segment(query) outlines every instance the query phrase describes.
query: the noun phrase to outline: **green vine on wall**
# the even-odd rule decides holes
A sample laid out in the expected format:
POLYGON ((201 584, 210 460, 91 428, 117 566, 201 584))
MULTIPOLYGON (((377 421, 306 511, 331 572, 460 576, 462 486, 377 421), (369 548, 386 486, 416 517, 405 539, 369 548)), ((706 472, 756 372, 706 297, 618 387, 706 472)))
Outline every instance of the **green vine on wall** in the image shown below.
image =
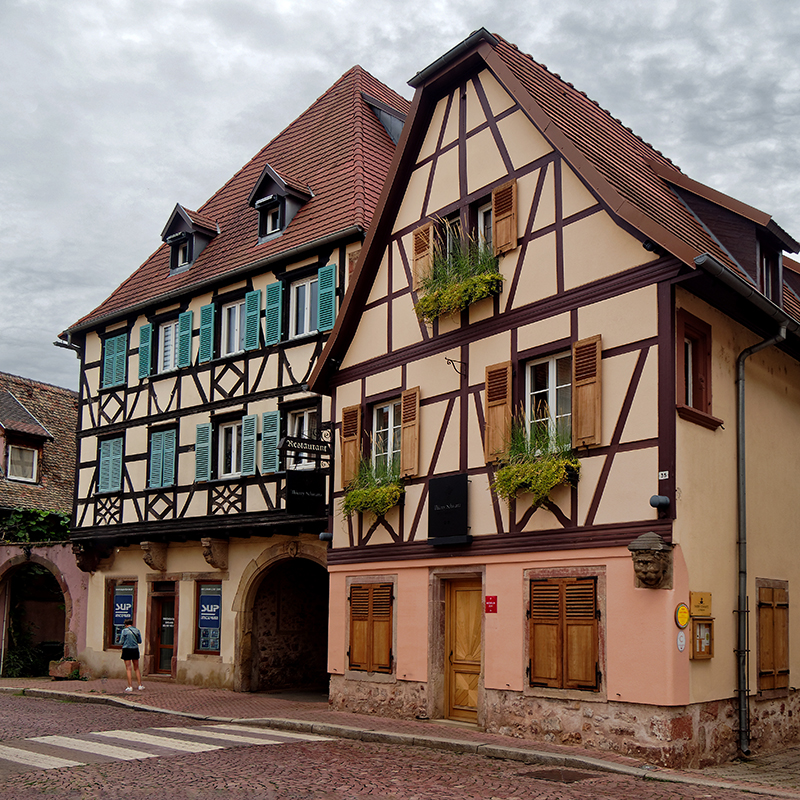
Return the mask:
POLYGON ((18 543, 66 541, 69 537, 70 516, 54 511, 17 508, 0 519, 0 543, 18 543))

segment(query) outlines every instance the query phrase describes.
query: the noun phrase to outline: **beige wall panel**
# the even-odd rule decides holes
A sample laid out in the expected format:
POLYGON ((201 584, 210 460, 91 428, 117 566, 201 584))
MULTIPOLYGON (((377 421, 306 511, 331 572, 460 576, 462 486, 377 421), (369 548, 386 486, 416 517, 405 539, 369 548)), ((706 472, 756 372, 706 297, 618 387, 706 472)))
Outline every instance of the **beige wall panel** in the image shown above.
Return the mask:
MULTIPOLYGON (((406 486, 405 495, 405 506, 404 515, 405 525, 404 530, 398 532, 402 533, 403 540, 408 541, 411 535, 411 526, 418 509, 419 505, 422 500, 423 488, 422 484, 410 484, 406 486)), ((427 509, 423 502, 423 511, 420 517, 419 525, 415 533, 415 541, 425 540, 427 537, 427 509)), ((422 463, 422 456, 419 461, 422 463)))
POLYGON ((447 406, 446 402, 439 402, 425 407, 421 409, 420 420, 420 474, 440 473, 453 471, 457 471, 459 467, 459 446, 458 409, 457 403, 446 430, 442 447, 435 467, 431 463, 435 447, 440 434, 447 406))
POLYGON ((460 90, 457 90, 452 93, 453 99, 448 117, 445 124, 445 130, 441 145, 444 147, 458 139, 460 108, 460 90))
MULTIPOLYGON (((159 315, 165 314, 170 312, 174 312, 177 314, 181 308, 179 303, 174 303, 157 309, 155 313, 159 315)), ((141 317, 137 319, 136 325, 138 326, 147 322, 146 317, 141 317)))
POLYGON ((444 118, 444 113, 447 106, 448 97, 443 97, 435 106, 429 126, 418 156, 418 162, 434 154, 444 118))
POLYGON ((286 351, 287 358, 291 366, 292 372, 296 380, 301 381, 308 377, 313 360, 317 344, 313 340, 300 346, 294 347, 286 351))
POLYGON ((477 191, 482 187, 486 186, 507 176, 507 172, 496 143, 490 129, 487 128, 467 139, 467 187, 469 193, 477 191))
POLYGON ((652 285, 596 303, 578 308, 578 339, 599 333, 603 335, 602 344, 604 350, 622 345, 656 336, 658 331, 657 287, 652 285))
POLYGON ((109 333, 116 332, 120 331, 125 328, 127 324, 125 320, 114 322, 109 324, 105 326, 104 332, 108 334, 109 333))
MULTIPOLYGON (((387 530, 383 526, 379 526, 373 534, 369 542, 370 545, 380 545, 393 544, 394 540, 387 530)), ((386 516, 387 521, 395 532, 400 531, 399 520, 399 513, 396 508, 388 512, 386 516)), ((364 533, 372 525, 375 519, 374 515, 370 514, 366 514, 364 520, 364 533)))
POLYGON ((658 492, 658 451, 656 447, 643 450, 616 453, 612 466, 595 519, 595 524, 604 524, 651 519, 657 520, 656 511, 649 504, 650 497, 658 492))
POLYGON ((523 351, 565 338, 569 338, 571 334, 571 326, 570 315, 568 312, 556 316, 547 318, 521 327, 517 329, 517 336, 518 350, 523 351))
POLYGON ((422 205, 425 195, 431 163, 429 162, 414 170, 411 175, 407 186, 403 201, 398 212, 393 229, 393 233, 415 223, 422 217, 422 205))
MULTIPOLYGON (((206 398, 210 396, 211 377, 212 373, 210 368, 205 370, 199 371, 197 375, 197 382, 201 386, 206 398)), ((196 403, 191 404, 192 405, 199 404, 199 397, 196 403)))
MULTIPOLYGON (((123 523, 130 523, 139 521, 134 501, 125 499, 122 503, 122 519, 123 523)), ((123 487, 125 491, 128 491, 128 483, 123 478, 123 487)), ((142 488, 141 486, 134 485, 134 490, 142 488)), ((144 512, 144 505, 142 501, 140 508, 144 512)))
POLYGON ((187 408, 201 404, 201 398, 194 382, 188 375, 181 375, 181 404, 183 408, 187 408))
POLYGON ((589 192, 581 181, 564 160, 561 164, 562 196, 562 217, 565 219, 572 215, 598 204, 596 198, 589 192))
MULTIPOLYGON (((135 491, 139 491, 146 488, 147 465, 147 461, 139 461, 135 462, 127 462, 125 465, 125 470, 127 473, 135 491)), ((123 488, 127 490, 127 484, 123 479, 123 488)))
POLYGON ((469 385, 483 384, 485 380, 485 367, 509 360, 511 356, 510 341, 510 332, 506 331, 495 335, 472 342, 469 349, 469 385))
POLYGON ((594 457, 582 457, 579 482, 578 487, 578 524, 581 525, 585 524, 586 517, 595 492, 602 469, 605 462, 605 456, 598 456, 594 457))
POLYGON ((473 83, 469 81, 466 88, 466 129, 468 133, 480 125, 484 124, 487 120, 473 83))
MULTIPOLYGON (((162 377, 155 377, 150 379, 150 390, 155 396, 157 406, 163 412, 170 408, 170 401, 177 392, 177 386, 182 377, 176 373, 171 374, 166 374, 162 377)), ((148 399, 146 386, 140 397, 137 406, 137 416, 142 416, 147 414, 148 399)), ((183 396, 181 400, 185 408, 188 404, 183 396)), ((173 405, 170 410, 174 410, 177 406, 173 405)), ((186 381, 183 381, 185 387, 186 381)))
MULTIPOLYGON (((246 507, 248 512, 258 512, 267 510, 267 505, 258 486, 248 486, 246 489, 246 507)), ((257 455, 257 462, 260 466, 261 458, 261 448, 259 443, 257 455)))
POLYGON ((435 169, 427 211, 428 214, 436 214, 444 207, 459 200, 458 155, 458 148, 454 147, 442 154, 436 162, 435 169))
MULTIPOLYGON (((276 352, 266 356, 266 365, 260 380, 253 386, 252 391, 257 392, 268 390, 278 386, 278 374, 280 362, 276 352)), ((260 363, 256 362, 254 364, 255 369, 251 369, 250 373, 251 377, 258 374, 258 369, 260 369, 260 363)))
POLYGON ((429 618, 428 607, 428 569, 417 569, 405 569, 398 571, 397 590, 397 623, 396 627, 397 647, 397 677, 403 680, 416 681, 428 681, 428 656, 427 647, 429 618))
MULTIPOLYGON (((483 438, 475 408, 475 399, 471 394, 468 399, 467 417, 468 421, 468 439, 467 443, 468 465, 469 468, 478 468, 485 465, 483 438)), ((478 399, 483 410, 484 420, 485 418, 485 391, 482 391, 478 399)))
POLYGON ((525 685, 525 670, 529 656, 525 657, 525 637, 523 633, 528 622, 525 618, 526 598, 521 589, 523 585, 523 566, 516 563, 487 564, 484 581, 485 596, 496 596, 498 613, 484 614, 484 624, 485 652, 487 656, 484 671, 484 687, 505 691, 522 692, 525 685), (509 632, 520 632, 513 635, 509 632))
MULTIPOLYGON (((468 309, 469 315, 469 322, 472 324, 492 317, 494 312, 494 297, 487 297, 479 301, 470 305, 468 309)), ((507 263, 511 259, 501 259, 507 263)), ((506 287, 508 284, 508 278, 506 278, 506 287)))
POLYGON ((367 301, 368 305, 382 300, 388 295, 388 251, 384 249, 379 268, 375 275, 367 301))
MULTIPOLYGON (((496 535, 497 527, 492 501, 493 494, 490 487, 489 476, 485 474, 472 475, 468 485, 469 497, 469 518, 470 532, 473 536, 496 535)), ((509 522, 508 505, 503 501, 497 501, 502 519, 502 530, 508 530, 509 522)))
MULTIPOLYGON (((525 527, 526 531, 561 529, 562 525, 554 514, 546 508, 540 506, 531 516, 525 527)), ((564 485, 556 487, 551 493, 550 498, 568 517, 570 515, 571 501, 571 488, 564 485)), ((521 517, 530 506, 532 498, 530 494, 520 494, 517 499, 517 517, 521 517)))
MULTIPOLYGON (((529 213, 533 200, 539 175, 541 170, 535 170, 534 172, 524 175, 517 179, 517 229, 518 235, 522 235, 525 231, 528 223, 529 213)), ((516 263, 517 250, 513 250, 501 256, 501 266, 504 259, 514 259, 514 263, 516 263)))
POLYGON ((99 387, 101 372, 100 366, 92 368, 85 369, 84 375, 90 391, 90 396, 96 396, 99 387))
POLYGON ((366 394, 368 397, 390 391, 396 390, 398 394, 402 391, 402 370, 399 366, 395 368, 367 376, 366 387, 366 394))
POLYGON ((411 280, 409 275, 406 271, 401 254, 401 245, 410 269, 413 259, 413 231, 405 236, 400 241, 394 240, 391 245, 392 251, 392 287, 395 292, 403 288, 411 285, 411 280))
POLYGON ((147 429, 143 426, 128 429, 125 435, 125 451, 127 455, 146 453, 149 449, 149 434, 147 429))
POLYGON ((628 442, 652 438, 658 436, 658 348, 653 346, 647 356, 642 374, 622 435, 621 442, 628 442))
POLYGON ((514 105, 515 101, 501 85, 492 73, 488 70, 483 70, 479 75, 479 79, 490 106, 493 115, 497 115, 514 105))
MULTIPOLYGON (((314 255, 304 259, 294 262, 288 267, 288 271, 291 271, 299 269, 303 267, 313 265, 318 263, 318 257, 314 255)), ((272 276, 264 272, 264 277, 268 278, 264 283, 270 283, 274 281, 272 276)), ((328 263, 332 263, 336 253, 338 253, 338 248, 334 250, 332 255, 328 262, 328 263)))
POLYGON ((550 233, 530 241, 525 255, 522 271, 522 277, 518 285, 513 307, 517 308, 553 295, 557 293, 556 256, 556 240, 555 233, 550 233))
POLYGON ((413 387, 419 385, 423 388, 424 393, 422 399, 457 390, 460 385, 460 378, 455 369, 446 363, 445 358, 450 358, 456 360, 460 358, 460 348, 454 349, 425 358, 410 362, 406 366, 407 387, 413 387))
POLYGON ((386 333, 387 329, 387 310, 385 305, 362 312, 359 329, 348 349, 342 364, 343 368, 364 362, 385 355, 388 351, 388 346, 386 333))
POLYGON ((608 446, 617 423, 624 399, 628 389, 638 356, 634 351, 602 360, 602 444, 608 446))
POLYGON ((605 212, 599 212, 564 226, 564 262, 565 288, 570 289, 654 260, 657 256, 644 250, 640 242, 618 227, 605 212))
POLYGON ((176 485, 187 485, 194 482, 195 466, 195 455, 193 451, 185 453, 178 453, 176 469, 176 485))
POLYGON ((510 157, 515 168, 519 168, 538 159, 554 150, 550 144, 522 111, 518 111, 498 122, 498 128, 502 136, 510 157))
POLYGON ((346 574, 341 572, 329 572, 329 610, 328 633, 328 672, 336 674, 344 674, 346 666, 346 652, 347 648, 346 639, 346 621, 349 615, 347 597, 346 574))
MULTIPOLYGON (((451 314, 451 315, 439 317, 438 322, 439 327, 438 330, 440 336, 453 331, 460 329, 461 326, 460 321, 460 314, 451 314)), ((428 326, 429 333, 432 332, 432 326, 428 326)))
POLYGON ((88 363, 101 360, 102 356, 102 347, 100 338, 96 333, 91 333, 86 336, 85 347, 84 345, 85 361, 88 363))
MULTIPOLYGON (((205 484, 198 484, 197 489, 189 501, 186 513, 187 516, 191 517, 206 516, 208 507, 208 499, 207 501, 208 490, 205 484)), ((182 497, 178 507, 182 510, 186 500, 182 497)), ((192 467, 192 475, 194 474, 192 467)))
POLYGON ((92 480, 94 473, 94 468, 90 468, 88 469, 81 469, 78 474, 78 496, 82 498, 88 498, 92 480))
POLYGON ((88 404, 81 408, 80 415, 80 429, 84 430, 92 426, 92 413, 91 406, 88 404))
POLYGON ((394 351, 422 342, 422 334, 416 316, 411 295, 405 294, 392 300, 392 347, 394 351))
POLYGON ((345 407, 353 405, 360 405, 362 396, 361 381, 355 381, 350 383, 344 384, 336 388, 335 392, 336 414, 337 422, 340 421, 341 411, 345 407))

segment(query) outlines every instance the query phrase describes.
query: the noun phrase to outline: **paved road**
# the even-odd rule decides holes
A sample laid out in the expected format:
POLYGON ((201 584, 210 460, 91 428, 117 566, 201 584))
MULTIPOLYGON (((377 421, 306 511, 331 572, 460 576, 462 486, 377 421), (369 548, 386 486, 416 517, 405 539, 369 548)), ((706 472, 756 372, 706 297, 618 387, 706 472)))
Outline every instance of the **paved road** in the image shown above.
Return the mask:
POLYGON ((476 756, 402 745, 389 745, 270 731, 254 726, 231 726, 157 714, 143 714, 105 706, 83 705, 31 698, 0 695, 0 798, 25 799, 51 797, 61 800, 103 800, 157 798, 161 800, 252 800, 355 800, 509 800, 513 798, 544 800, 679 800, 693 798, 745 800, 744 792, 690 785, 665 784, 621 775, 583 771, 563 771, 476 756), (48 755, 71 763, 40 766, 12 761, 4 748, 37 756, 48 755))

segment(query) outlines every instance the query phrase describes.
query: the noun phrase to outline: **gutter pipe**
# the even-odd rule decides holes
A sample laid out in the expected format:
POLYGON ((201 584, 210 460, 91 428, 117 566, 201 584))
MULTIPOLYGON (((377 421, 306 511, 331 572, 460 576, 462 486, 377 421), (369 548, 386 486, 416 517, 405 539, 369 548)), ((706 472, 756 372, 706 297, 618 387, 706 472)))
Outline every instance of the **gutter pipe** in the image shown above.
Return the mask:
POLYGON ((723 282, 777 322, 780 326, 777 334, 743 350, 737 358, 737 464, 738 546, 737 663, 737 687, 739 734, 739 752, 746 757, 750 755, 750 730, 748 664, 748 643, 747 542, 746 473, 745 440, 745 360, 759 351, 786 340, 787 330, 798 331, 800 325, 775 304, 759 292, 752 286, 708 254, 704 254, 694 259, 695 264, 723 282))

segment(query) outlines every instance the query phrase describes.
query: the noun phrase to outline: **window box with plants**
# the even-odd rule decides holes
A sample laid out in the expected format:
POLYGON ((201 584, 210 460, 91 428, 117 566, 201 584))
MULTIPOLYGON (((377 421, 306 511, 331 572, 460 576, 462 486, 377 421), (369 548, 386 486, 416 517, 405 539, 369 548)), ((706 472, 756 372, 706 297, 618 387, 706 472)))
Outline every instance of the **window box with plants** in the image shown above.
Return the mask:
POLYGON ((430 324, 439 317, 455 314, 483 299, 499 293, 504 279, 498 268, 498 260, 490 246, 479 236, 465 236, 460 234, 457 225, 445 222, 445 234, 433 250, 429 271, 421 278, 419 296, 415 309, 418 318, 430 324))
POLYGON ((492 487, 496 494, 508 501, 522 494, 531 494, 531 505, 535 510, 547 501, 553 489, 562 484, 575 486, 579 478, 580 461, 573 453, 570 437, 552 431, 548 425, 533 424, 529 436, 525 421, 517 419, 512 423, 511 434, 506 451, 499 458, 500 465, 496 472, 492 487))
POLYGON ((405 489, 399 475, 399 466, 373 463, 371 459, 365 459, 360 462, 356 477, 346 487, 342 503, 342 510, 345 516, 349 517, 354 513, 370 512, 378 516, 383 516, 394 507, 403 502, 405 489))

